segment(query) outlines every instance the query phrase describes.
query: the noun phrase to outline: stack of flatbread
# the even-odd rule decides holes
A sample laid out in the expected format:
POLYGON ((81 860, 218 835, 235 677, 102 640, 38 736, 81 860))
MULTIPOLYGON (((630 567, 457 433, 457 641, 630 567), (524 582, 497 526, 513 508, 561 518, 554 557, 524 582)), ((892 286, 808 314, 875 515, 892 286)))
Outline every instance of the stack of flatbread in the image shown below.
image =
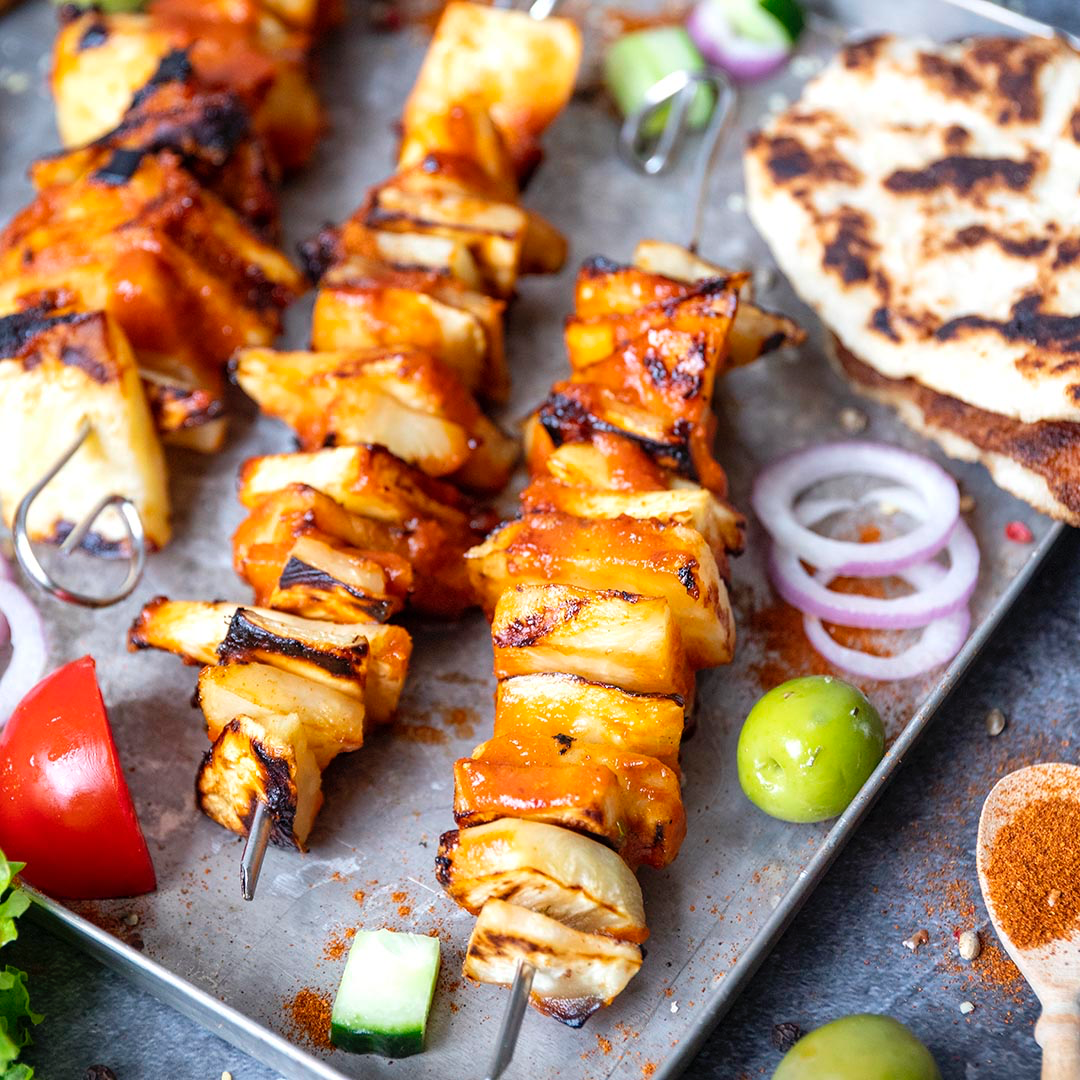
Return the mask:
POLYGON ((1080 525, 1080 55, 1061 40, 985 38, 945 45, 880 36, 848 46, 806 89, 798 101, 753 137, 745 159, 749 212, 797 292, 820 316, 833 335, 834 359, 857 389, 896 408, 906 424, 936 440, 950 456, 984 463, 998 484, 1056 518, 1080 525))

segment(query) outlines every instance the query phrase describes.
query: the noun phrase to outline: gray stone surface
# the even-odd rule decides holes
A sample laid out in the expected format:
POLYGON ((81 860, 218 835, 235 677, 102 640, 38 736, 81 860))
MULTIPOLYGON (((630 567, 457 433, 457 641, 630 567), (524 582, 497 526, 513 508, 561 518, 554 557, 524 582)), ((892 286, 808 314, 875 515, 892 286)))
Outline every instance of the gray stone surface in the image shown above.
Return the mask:
MULTIPOLYGON (((946 1080, 1035 1080, 1040 1070, 1031 1031, 1036 1015, 1033 998, 1023 989, 1005 991, 984 976, 985 959, 971 968, 956 959, 954 932, 974 926, 990 941, 975 880, 973 846, 980 801, 999 774, 1034 760, 1077 759, 1080 731, 1076 701, 1080 678, 1076 660, 1080 618, 1080 539, 1067 537, 874 811, 691 1068, 689 1075, 730 1080, 770 1075, 781 1055, 769 1044, 773 1023, 790 1020, 808 1030, 837 1016, 856 1011, 888 1012, 911 1025, 933 1050, 946 1080), (993 740, 985 733, 984 714, 996 705, 1010 718, 1005 733, 993 740), (930 942, 913 955, 901 942, 919 928, 928 930, 930 942), (965 999, 976 1006, 967 1017, 958 1010, 965 999)), ((78 1080, 90 1064, 107 1063, 121 1080, 215 1080, 227 1069, 236 1080, 271 1080, 276 1075, 40 929, 26 925, 18 942, 4 951, 4 960, 28 969, 35 1006, 49 1016, 27 1058, 44 1080, 78 1080)), ((1028 0, 1026 11, 1080 33, 1078 0, 1028 0)))

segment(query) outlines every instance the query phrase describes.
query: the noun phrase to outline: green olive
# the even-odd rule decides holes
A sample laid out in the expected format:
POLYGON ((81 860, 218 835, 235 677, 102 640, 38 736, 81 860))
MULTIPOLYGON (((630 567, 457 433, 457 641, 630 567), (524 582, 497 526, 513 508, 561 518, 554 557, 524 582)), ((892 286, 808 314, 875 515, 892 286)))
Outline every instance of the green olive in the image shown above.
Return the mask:
POLYGON ((740 783, 749 800, 771 816, 790 822, 818 822, 841 814, 880 761, 884 752, 884 729, 876 709, 858 689, 829 675, 793 679, 766 693, 752 709, 743 726, 737 747, 737 764, 740 783))
POLYGON ((784 1056, 771 1080, 941 1080, 941 1074, 926 1046, 903 1024, 890 1017, 870 1014, 858 1014, 835 1020, 806 1035, 784 1056))

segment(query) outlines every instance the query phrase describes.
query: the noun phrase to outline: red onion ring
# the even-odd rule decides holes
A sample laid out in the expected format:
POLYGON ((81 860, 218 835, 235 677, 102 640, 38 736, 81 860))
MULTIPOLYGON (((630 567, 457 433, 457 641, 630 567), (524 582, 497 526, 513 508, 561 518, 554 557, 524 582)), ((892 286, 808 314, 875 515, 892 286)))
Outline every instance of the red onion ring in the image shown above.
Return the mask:
POLYGON ((10 628, 13 650, 10 661, 0 680, 0 728, 4 725, 14 709, 28 692, 43 677, 46 661, 46 642, 43 622, 36 608, 22 590, 10 580, 0 580, 0 611, 6 618, 10 628))
POLYGON ((756 514, 777 545, 821 569, 848 576, 885 576, 933 558, 947 543, 959 516, 959 491, 951 476, 930 460, 891 446, 853 441, 827 444, 798 451, 774 462, 758 475, 750 498, 756 514), (836 540, 818 534, 798 521, 793 508, 800 493, 825 479, 860 474, 889 479, 915 489, 927 511, 925 521, 904 536, 871 544, 836 540))
POLYGON ((805 526, 816 525, 834 514, 850 511, 873 502, 878 504, 883 513, 901 510, 916 518, 925 518, 925 507, 917 494, 909 489, 900 487, 884 487, 871 490, 857 499, 840 497, 827 497, 801 500, 794 506, 793 515, 798 523, 805 526))
MULTIPOLYGON (((841 575, 838 571, 821 571, 812 576, 793 553, 774 546, 769 555, 769 574, 781 598, 805 613, 838 625, 868 629, 910 629, 923 627, 958 610, 967 604, 976 586, 980 559, 978 546, 970 530, 963 521, 957 521, 946 546, 951 562, 947 572, 943 568, 939 579, 909 595, 887 599, 833 592, 827 588, 828 582, 841 575)), ((914 571, 937 564, 926 563, 906 569, 914 571)), ((897 575, 907 580, 905 571, 893 571, 897 575)), ((920 573, 920 580, 928 580, 920 573)))
MULTIPOLYGON (((960 608, 929 623, 918 641, 902 652, 888 657, 877 656, 841 645, 826 630, 821 620, 811 615, 804 615, 804 630, 812 646, 826 659, 840 670, 858 677, 882 681, 896 681, 915 677, 947 663, 959 652, 967 638, 971 620, 968 608, 960 608)), ((898 574, 909 583, 922 591, 931 590, 942 582, 945 572, 935 564, 926 564, 898 574)))
POLYGON ((686 29, 704 58, 710 63, 724 70, 738 82, 750 82, 764 78, 778 70, 787 62, 793 48, 792 43, 753 41, 739 35, 730 25, 726 14, 720 5, 703 2, 693 8, 686 21, 686 29))

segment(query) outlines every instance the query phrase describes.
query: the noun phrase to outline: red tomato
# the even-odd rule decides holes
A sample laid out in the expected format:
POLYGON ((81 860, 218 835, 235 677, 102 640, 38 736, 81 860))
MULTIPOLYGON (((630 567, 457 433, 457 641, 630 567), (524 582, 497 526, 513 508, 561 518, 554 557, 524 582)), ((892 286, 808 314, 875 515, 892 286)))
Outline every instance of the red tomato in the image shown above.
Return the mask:
POLYGON ((75 899, 101 899, 146 893, 156 887, 154 870, 121 767, 91 657, 81 658, 53 672, 32 689, 17 707, 0 735, 0 847, 9 859, 27 863, 23 878, 50 895, 75 899))

